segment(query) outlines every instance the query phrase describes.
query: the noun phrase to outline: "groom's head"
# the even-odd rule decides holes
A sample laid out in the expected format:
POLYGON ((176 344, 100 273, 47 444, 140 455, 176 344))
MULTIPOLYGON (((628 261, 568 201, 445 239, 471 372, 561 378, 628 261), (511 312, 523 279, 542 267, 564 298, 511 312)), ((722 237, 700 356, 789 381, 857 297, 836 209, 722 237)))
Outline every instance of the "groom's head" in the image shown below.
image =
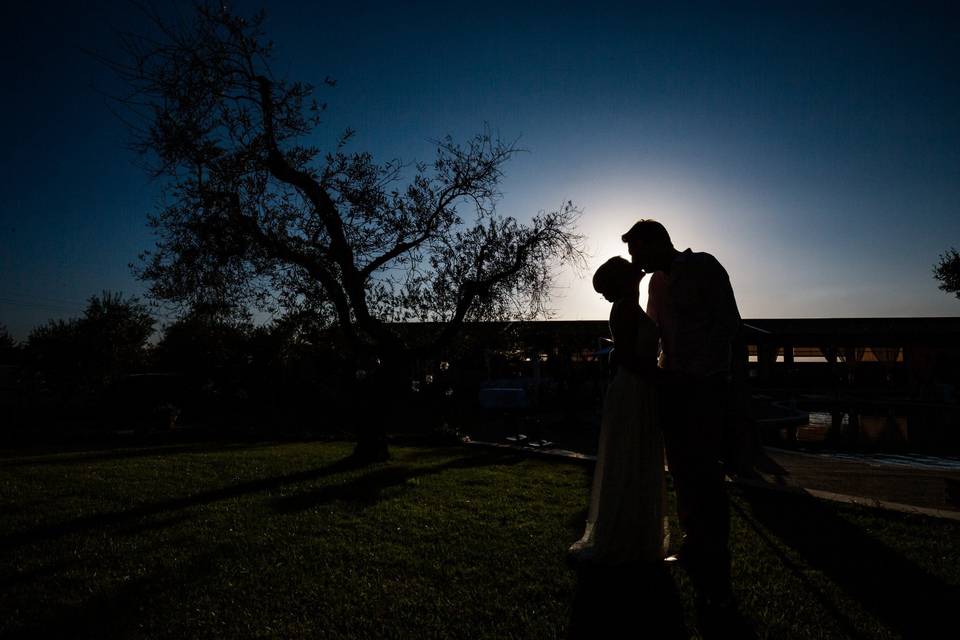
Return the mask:
POLYGON ((643 219, 634 224, 622 237, 622 241, 628 244, 628 249, 634 265, 647 272, 669 269, 675 250, 667 230, 657 221, 650 219, 643 219))

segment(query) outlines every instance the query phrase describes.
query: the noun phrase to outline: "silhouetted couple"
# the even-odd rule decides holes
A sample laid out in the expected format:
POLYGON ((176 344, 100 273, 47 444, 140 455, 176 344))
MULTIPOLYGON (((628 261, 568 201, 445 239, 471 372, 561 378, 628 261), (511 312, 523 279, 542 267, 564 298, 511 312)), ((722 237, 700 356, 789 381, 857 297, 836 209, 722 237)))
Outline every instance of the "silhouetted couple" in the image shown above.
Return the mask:
POLYGON ((641 220, 623 235, 633 262, 615 256, 594 273, 593 288, 611 302, 610 328, 614 342, 611 364, 614 371, 604 401, 600 438, 587 524, 583 537, 569 549, 573 559, 595 565, 662 564, 668 545, 663 459, 665 451, 676 494, 682 538, 675 555, 665 560, 678 562, 686 570, 696 590, 701 616, 731 607, 728 504, 721 459, 724 414, 729 398, 731 344, 741 321, 727 272, 711 254, 676 250, 664 226, 653 220, 641 220), (647 312, 639 306, 639 283, 650 272, 647 312))

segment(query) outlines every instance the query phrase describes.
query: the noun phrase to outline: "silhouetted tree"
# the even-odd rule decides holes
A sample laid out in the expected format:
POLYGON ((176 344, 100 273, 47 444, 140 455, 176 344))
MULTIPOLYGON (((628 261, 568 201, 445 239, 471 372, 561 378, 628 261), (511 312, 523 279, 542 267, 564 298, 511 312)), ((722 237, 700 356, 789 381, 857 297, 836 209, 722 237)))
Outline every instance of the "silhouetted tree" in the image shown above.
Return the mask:
POLYGON ((237 419, 243 410, 241 399, 246 396, 250 355, 249 342, 254 328, 249 315, 221 305, 197 304, 176 321, 164 327, 161 337, 153 351, 153 365, 162 371, 180 373, 191 382, 192 387, 201 391, 208 405, 208 417, 216 416, 218 420, 237 419))
POLYGON ((939 262, 933 267, 934 278, 940 283, 939 288, 944 291, 955 294, 960 299, 960 254, 953 248, 940 255, 939 262))
POLYGON ((215 371, 234 369, 246 358, 246 343, 253 329, 252 321, 247 317, 221 313, 207 305, 197 305, 177 320, 164 328, 162 336, 154 350, 154 362, 159 368, 186 372, 203 376, 215 371))
POLYGON ((5 325, 0 324, 0 365, 6 365, 15 364, 18 360, 18 351, 16 343, 5 325))
POLYGON ((36 382, 35 386, 46 391, 58 405, 62 403, 75 392, 82 378, 82 351, 78 337, 78 319, 66 320, 52 320, 31 330, 24 347, 24 360, 31 381, 36 382))
POLYGON ((153 331, 153 320, 146 307, 135 297, 125 299, 122 294, 105 291, 100 295, 91 296, 81 319, 53 320, 32 330, 24 348, 25 363, 33 374, 40 375, 49 391, 61 402, 67 401, 76 394, 87 395, 101 390, 119 377, 144 365, 147 342, 153 331))
POLYGON ((86 356, 87 374, 93 383, 100 385, 111 381, 118 376, 141 367, 145 364, 147 342, 153 333, 154 321, 146 306, 135 297, 124 298, 122 294, 105 291, 99 296, 90 296, 83 316, 79 322, 79 334, 86 356))
POLYGON ((256 327, 249 342, 251 368, 250 375, 251 397, 273 432, 343 433, 351 430, 349 393, 353 390, 354 365, 337 346, 335 337, 323 323, 317 323, 315 314, 294 314, 278 318, 268 325, 256 327))
MULTIPOLYGON (((169 185, 169 204, 149 219, 160 238, 155 251, 144 253, 139 273, 155 298, 189 305, 198 301, 221 300, 287 312, 310 312, 334 321, 345 349, 372 380, 398 385, 409 359, 434 352, 456 335, 464 321, 542 316, 556 264, 582 263, 581 237, 574 232, 579 212, 569 201, 555 211, 537 213, 527 225, 496 211, 504 163, 518 150, 485 130, 462 146, 444 138, 430 163, 375 162, 369 153, 346 153, 349 130, 331 152, 323 154, 307 140, 319 125, 324 106, 315 102, 313 85, 277 76, 270 67, 275 48, 264 37, 262 12, 248 21, 217 5, 198 4, 190 21, 170 25, 155 15, 156 34, 123 37, 128 59, 109 62, 131 90, 121 101, 132 123, 133 147, 155 161, 152 171, 169 185), (409 344, 390 325, 391 321, 436 320, 446 324, 422 343, 409 344)), ((383 415, 369 419, 355 453, 367 459, 383 459, 387 453, 383 415)), ((389 403, 373 401, 365 404, 383 407, 389 403)))

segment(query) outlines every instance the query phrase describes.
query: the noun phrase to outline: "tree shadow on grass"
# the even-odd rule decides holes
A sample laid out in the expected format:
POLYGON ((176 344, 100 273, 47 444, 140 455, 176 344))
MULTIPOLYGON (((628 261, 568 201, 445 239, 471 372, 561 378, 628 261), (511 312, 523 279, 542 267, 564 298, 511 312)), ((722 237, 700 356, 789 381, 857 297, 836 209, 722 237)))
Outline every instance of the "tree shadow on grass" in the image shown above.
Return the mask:
MULTIPOLYGON (((42 608, 25 609, 26 617, 8 620, 9 628, 0 627, 1 635, 5 638, 117 638, 152 636, 142 625, 151 618, 148 611, 161 600, 178 597, 188 586, 202 582, 215 572, 226 545, 219 545, 214 549, 194 556, 191 561, 176 567, 166 567, 144 575, 132 576, 117 582, 110 588, 90 596, 42 608)), ((175 600, 166 606, 173 613, 181 604, 175 600)))
POLYGON ((40 526, 0 536, 0 550, 6 551, 25 544, 32 544, 67 535, 86 532, 102 528, 120 526, 135 523, 143 518, 260 492, 276 489, 286 485, 309 481, 359 468, 361 464, 351 458, 346 458, 324 467, 294 472, 277 476, 252 480, 196 493, 191 495, 144 503, 126 510, 93 514, 58 523, 40 526))
MULTIPOLYGON (((56 576, 68 570, 81 565, 83 561, 75 557, 66 561, 47 562, 41 565, 28 570, 17 570, 11 562, 7 567, 0 571, 0 595, 36 580, 40 580, 56 576)), ((5 637, 1 632, 0 637, 5 637)))
MULTIPOLYGON (((801 569, 779 552, 756 521, 803 557, 806 563, 823 573, 890 629, 905 637, 935 637, 940 629, 952 627, 954 614, 960 603, 957 590, 924 570, 859 527, 839 517, 834 508, 812 497, 775 494, 760 488, 743 487, 738 489, 749 505, 749 512, 733 501, 733 507, 784 562, 805 583, 809 583, 801 569)), ((857 635, 848 617, 834 605, 821 596, 814 585, 809 585, 811 590, 851 636, 857 635)))
MULTIPOLYGON (((323 467, 299 471, 272 477, 252 480, 176 498, 143 503, 126 510, 93 514, 58 523, 43 525, 0 536, 0 551, 8 551, 26 544, 33 544, 72 534, 84 533, 102 528, 135 525, 145 518, 251 494, 279 489, 284 486, 317 480, 325 477, 363 468, 368 466, 350 456, 323 467)), ((286 510, 305 509, 314 504, 335 499, 337 495, 350 500, 351 491, 364 500, 375 500, 386 487, 398 485, 409 479, 447 470, 499 464, 513 464, 526 459, 516 454, 497 452, 485 452, 477 455, 470 455, 436 466, 408 470, 404 467, 376 469, 340 487, 320 490, 312 499, 314 492, 292 496, 286 510)))
POLYGON ((233 443, 196 443, 194 444, 142 446, 132 447, 128 444, 117 448, 66 452, 54 449, 44 452, 35 451, 18 456, 0 459, 0 468, 10 468, 31 466, 63 466, 96 463, 105 461, 176 455, 186 453, 199 453, 228 452, 266 446, 262 443, 255 444, 233 443))
POLYGON ((422 467, 390 466, 374 469, 343 484, 325 486, 273 499, 272 506, 276 512, 285 514, 306 510, 316 506, 338 501, 348 502, 358 507, 371 506, 389 495, 395 495, 391 490, 412 488, 407 481, 456 469, 465 469, 497 465, 513 465, 524 461, 528 458, 514 452, 486 451, 479 454, 459 458, 440 464, 422 467))
POLYGON ((577 581, 569 629, 571 639, 617 638, 634 637, 638 638, 687 639, 689 635, 684 624, 682 607, 677 589, 668 571, 660 565, 627 565, 608 567, 583 565, 577 568, 577 581))
MULTIPOLYGON (((51 562, 48 557, 46 563, 28 570, 17 570, 12 565, 0 569, 0 593, 13 589, 39 579, 49 578, 62 574, 66 571, 83 565, 85 561, 79 557, 71 555, 69 560, 60 560, 51 562)), ((121 536, 133 536, 186 523, 194 518, 185 514, 175 514, 175 515, 156 518, 132 524, 117 533, 121 536)))
MULTIPOLYGON (((401 453, 393 456, 394 460, 402 463, 431 461, 440 459, 457 458, 462 457, 464 452, 464 445, 444 445, 442 446, 413 446, 405 450, 401 453)), ((474 453, 481 450, 473 449, 474 453)))

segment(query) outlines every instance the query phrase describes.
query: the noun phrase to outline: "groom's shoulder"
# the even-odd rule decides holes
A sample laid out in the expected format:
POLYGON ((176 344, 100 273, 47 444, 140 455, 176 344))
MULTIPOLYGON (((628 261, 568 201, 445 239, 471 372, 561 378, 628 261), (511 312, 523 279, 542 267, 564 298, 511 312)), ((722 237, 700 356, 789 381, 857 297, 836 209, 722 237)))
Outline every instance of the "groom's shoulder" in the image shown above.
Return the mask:
POLYGON ((711 254, 706 252, 691 252, 688 258, 691 264, 696 268, 708 271, 717 271, 725 273, 725 270, 717 258, 711 254))
POLYGON ((690 250, 687 254, 687 260, 696 263, 718 263, 718 260, 711 254, 707 252, 690 250))

